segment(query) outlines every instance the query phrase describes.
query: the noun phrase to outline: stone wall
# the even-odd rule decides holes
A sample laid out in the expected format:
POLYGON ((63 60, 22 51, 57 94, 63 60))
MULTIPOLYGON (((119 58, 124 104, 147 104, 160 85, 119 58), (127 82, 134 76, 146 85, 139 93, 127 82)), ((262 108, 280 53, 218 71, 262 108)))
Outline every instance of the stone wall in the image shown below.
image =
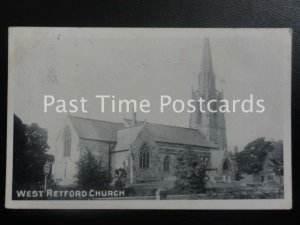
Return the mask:
POLYGON ((54 179, 58 180, 61 185, 72 185, 74 182, 74 177, 76 170, 76 161, 77 161, 79 157, 79 153, 78 144, 80 139, 79 138, 69 118, 67 118, 63 125, 58 137, 57 140, 55 148, 55 161, 52 168, 53 168, 53 173, 54 179), (64 155, 64 151, 63 134, 66 127, 69 127, 71 135, 71 147, 70 156, 66 157, 64 155))
POLYGON ((129 150, 125 150, 127 151, 112 152, 110 157, 111 161, 111 169, 110 174, 111 172, 111 176, 114 180, 115 174, 115 170, 118 169, 122 168, 123 169, 126 171, 126 183, 130 183, 131 178, 130 169, 131 165, 130 154, 129 150))
POLYGON ((177 153, 176 155, 172 154, 160 153, 159 155, 160 161, 161 173, 164 179, 165 178, 172 176, 175 176, 175 167, 177 164, 177 153), (164 171, 164 160, 166 156, 169 156, 169 171, 164 171))
POLYGON ((153 180, 162 179, 161 168, 161 163, 159 155, 157 144, 152 140, 151 139, 148 131, 145 127, 139 134, 135 141, 131 146, 131 154, 133 165, 132 164, 134 180, 135 182, 140 181, 146 181, 153 180), (140 168, 139 158, 140 154, 140 151, 141 147, 145 144, 148 146, 150 154, 149 161, 149 168, 140 168))

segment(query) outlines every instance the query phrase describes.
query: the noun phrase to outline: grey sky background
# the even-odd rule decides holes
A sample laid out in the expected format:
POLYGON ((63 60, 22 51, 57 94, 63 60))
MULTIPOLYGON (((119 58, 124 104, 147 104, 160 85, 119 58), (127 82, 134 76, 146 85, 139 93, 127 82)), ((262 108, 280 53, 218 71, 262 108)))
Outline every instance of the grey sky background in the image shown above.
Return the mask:
POLYGON ((189 113, 183 113, 178 114, 170 110, 163 113, 159 113, 159 96, 165 94, 169 95, 174 99, 187 100, 191 98, 191 86, 197 87, 197 78, 200 70, 203 42, 203 37, 210 37, 213 65, 216 74, 217 88, 224 91, 224 98, 230 101, 234 99, 247 99, 252 92, 254 99, 264 99, 266 110, 263 114, 239 112, 226 114, 227 133, 229 150, 233 150, 234 146, 238 146, 240 150, 248 143, 258 137, 262 136, 276 140, 283 139, 283 78, 291 75, 284 72, 285 61, 283 51, 287 46, 283 38, 272 35, 249 37, 233 34, 223 36, 202 34, 180 37, 167 32, 160 31, 160 35, 140 36, 133 37, 129 36, 122 37, 93 30, 92 34, 80 29, 76 29, 71 32, 61 29, 48 30, 41 32, 33 29, 23 35, 19 32, 15 32, 10 42, 9 69, 9 79, 13 79, 14 109, 15 114, 21 118, 24 123, 36 122, 49 131, 49 145, 53 150, 55 140, 67 115, 56 113, 54 107, 47 113, 43 113, 43 96, 47 94, 66 100, 82 97, 88 98, 87 109, 89 114, 77 113, 73 115, 104 120, 119 122, 125 117, 131 117, 130 113, 112 113, 107 110, 105 114, 100 112, 100 102, 93 96, 103 94, 114 95, 118 98, 134 99, 139 100, 146 98, 151 102, 151 113, 145 114, 138 112, 138 120, 188 127, 189 113))

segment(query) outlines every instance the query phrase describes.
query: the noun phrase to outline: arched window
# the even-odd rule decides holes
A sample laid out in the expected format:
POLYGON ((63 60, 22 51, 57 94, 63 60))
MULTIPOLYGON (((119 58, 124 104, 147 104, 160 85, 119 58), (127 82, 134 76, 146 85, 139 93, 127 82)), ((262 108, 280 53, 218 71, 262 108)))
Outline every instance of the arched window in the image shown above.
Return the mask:
POLYGON ((223 170, 228 170, 229 168, 229 164, 228 160, 225 160, 223 166, 223 170))
POLYGON ((150 155, 149 146, 145 143, 140 150, 139 161, 140 168, 149 168, 149 157, 150 155))
POLYGON ((64 157, 68 157, 70 156, 71 148, 71 134, 69 126, 66 126, 66 127, 63 134, 63 138, 64 152, 64 157))
POLYGON ((165 155, 164 162, 164 171, 169 172, 170 157, 167 155, 166 157, 165 155))

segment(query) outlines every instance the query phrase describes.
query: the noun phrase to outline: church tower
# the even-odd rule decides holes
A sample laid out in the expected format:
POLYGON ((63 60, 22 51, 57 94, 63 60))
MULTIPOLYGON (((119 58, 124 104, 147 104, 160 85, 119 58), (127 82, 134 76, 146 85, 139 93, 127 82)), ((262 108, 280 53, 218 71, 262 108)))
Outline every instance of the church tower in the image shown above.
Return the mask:
POLYGON ((199 129, 199 131, 207 137, 207 139, 218 145, 221 150, 227 150, 227 142, 226 133, 225 118, 224 113, 219 113, 218 109, 220 105, 220 100, 223 99, 223 92, 219 92, 216 88, 215 81, 215 75, 213 69, 212 57, 211 52, 209 40, 210 39, 206 38, 204 40, 202 60, 200 71, 198 78, 198 86, 196 90, 192 90, 192 98, 197 102, 201 98, 205 100, 205 103, 201 105, 203 105, 203 111, 206 112, 201 112, 199 108, 199 103, 197 103, 197 110, 191 114, 190 119, 190 128, 199 129), (216 100, 209 107, 213 110, 217 110, 217 112, 208 112, 206 103, 211 100, 216 100))

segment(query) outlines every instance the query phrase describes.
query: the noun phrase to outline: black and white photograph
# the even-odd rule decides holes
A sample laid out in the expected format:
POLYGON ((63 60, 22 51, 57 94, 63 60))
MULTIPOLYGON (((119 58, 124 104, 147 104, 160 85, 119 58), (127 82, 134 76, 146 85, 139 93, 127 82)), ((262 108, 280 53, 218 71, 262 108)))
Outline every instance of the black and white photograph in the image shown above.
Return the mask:
POLYGON ((35 27, 10 27, 9 31, 8 80, 6 207, 10 208, 145 209, 288 209, 292 208, 291 173, 291 45, 292 33, 290 29, 228 29, 174 28, 57 28, 35 27))

